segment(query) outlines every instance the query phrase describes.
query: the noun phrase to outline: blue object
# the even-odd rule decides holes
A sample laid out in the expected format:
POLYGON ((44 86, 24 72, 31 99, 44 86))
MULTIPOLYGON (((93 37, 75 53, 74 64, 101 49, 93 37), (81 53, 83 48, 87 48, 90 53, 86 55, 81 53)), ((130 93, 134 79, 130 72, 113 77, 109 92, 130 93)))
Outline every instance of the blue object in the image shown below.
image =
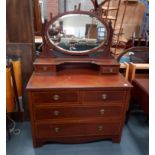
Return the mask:
POLYGON ((130 62, 130 60, 129 56, 124 56, 120 59, 120 63, 129 62, 130 62))
POLYGON ((140 0, 140 2, 141 2, 145 5, 146 11, 144 12, 143 21, 143 22, 140 29, 141 29, 140 32, 141 36, 142 35, 147 32, 148 34, 149 20, 149 2, 148 4, 147 0, 140 0))

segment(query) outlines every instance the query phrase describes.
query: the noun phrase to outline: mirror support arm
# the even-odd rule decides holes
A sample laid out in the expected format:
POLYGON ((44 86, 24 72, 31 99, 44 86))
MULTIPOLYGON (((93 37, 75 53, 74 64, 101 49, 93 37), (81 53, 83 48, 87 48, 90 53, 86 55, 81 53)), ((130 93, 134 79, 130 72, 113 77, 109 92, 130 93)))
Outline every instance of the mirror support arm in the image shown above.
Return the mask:
POLYGON ((110 34, 109 39, 109 43, 108 47, 109 45, 109 51, 112 43, 113 36, 113 32, 112 23, 110 19, 109 26, 110 34))
POLYGON ((97 11, 97 9, 99 5, 98 6, 98 1, 96 0, 91 0, 92 4, 93 2, 94 10, 97 11))

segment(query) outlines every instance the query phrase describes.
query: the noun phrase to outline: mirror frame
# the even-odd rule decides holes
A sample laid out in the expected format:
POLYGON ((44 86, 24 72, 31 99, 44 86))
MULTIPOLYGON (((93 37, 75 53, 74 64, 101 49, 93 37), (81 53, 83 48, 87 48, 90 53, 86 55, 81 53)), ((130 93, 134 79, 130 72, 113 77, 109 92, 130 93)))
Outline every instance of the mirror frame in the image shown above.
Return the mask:
POLYGON ((75 11, 71 11, 65 12, 61 14, 59 14, 53 18, 48 22, 46 23, 45 27, 45 31, 44 35, 45 43, 48 45, 49 49, 56 50, 59 52, 59 51, 66 54, 73 55, 85 55, 96 52, 99 50, 105 51, 108 46, 109 48, 111 40, 111 34, 110 36, 111 31, 109 27, 109 26, 108 22, 97 15, 93 12, 77 10, 75 11), (52 24, 58 19, 63 16, 67 15, 71 15, 69 14, 80 14, 87 15, 93 17, 94 17, 100 21, 105 27, 107 32, 107 37, 106 41, 102 43, 98 46, 94 48, 93 48, 90 50, 85 50, 85 52, 74 52, 67 50, 64 49, 60 47, 55 45, 55 44, 51 42, 48 36, 48 31, 51 25, 52 24))

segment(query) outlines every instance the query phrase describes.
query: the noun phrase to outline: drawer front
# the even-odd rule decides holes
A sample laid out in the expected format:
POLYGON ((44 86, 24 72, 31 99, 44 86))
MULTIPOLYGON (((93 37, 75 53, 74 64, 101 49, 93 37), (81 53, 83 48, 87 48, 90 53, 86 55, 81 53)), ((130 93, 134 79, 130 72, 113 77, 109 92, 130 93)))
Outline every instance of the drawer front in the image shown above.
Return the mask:
POLYGON ((32 99, 34 103, 34 104, 41 103, 57 103, 70 102, 74 103, 72 102, 77 102, 78 100, 78 94, 75 92, 69 92, 65 91, 67 92, 63 91, 65 92, 57 91, 52 91, 50 92, 33 92, 32 95, 32 99))
POLYGON ((39 72, 44 73, 48 72, 46 73, 51 72, 55 73, 56 71, 56 67, 51 65, 34 65, 34 68, 35 72, 41 73, 39 72))
POLYGON ((88 106, 90 107, 41 107, 37 107, 35 110, 35 118, 36 120, 49 119, 54 119, 71 118, 75 118, 75 117, 79 118, 88 117, 88 118, 93 117, 121 117, 121 116, 123 112, 123 107, 119 106, 106 106, 92 107, 88 106))
POLYGON ((125 92, 121 91, 86 91, 85 93, 84 91, 84 96, 83 101, 87 103, 91 103, 100 102, 104 103, 105 102, 122 103, 124 101, 125 97, 125 92))
POLYGON ((98 135, 115 135, 119 134, 120 128, 120 124, 118 123, 97 123, 91 124, 83 123, 85 124, 71 123, 73 124, 67 123, 69 124, 41 124, 37 125, 38 137, 39 138, 46 138, 59 137, 63 137, 80 136, 98 135))
POLYGON ((110 66, 110 67, 107 66, 106 68, 105 66, 100 68, 100 72, 103 74, 117 74, 119 71, 119 67, 115 66, 117 67, 110 66))

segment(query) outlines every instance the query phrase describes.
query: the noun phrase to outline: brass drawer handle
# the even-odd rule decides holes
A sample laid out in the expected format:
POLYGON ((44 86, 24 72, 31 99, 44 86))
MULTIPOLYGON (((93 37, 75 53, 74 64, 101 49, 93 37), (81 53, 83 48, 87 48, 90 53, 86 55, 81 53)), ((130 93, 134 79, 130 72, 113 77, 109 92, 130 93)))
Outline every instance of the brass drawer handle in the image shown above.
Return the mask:
POLYGON ((57 101, 58 100, 60 99, 60 96, 58 95, 53 95, 53 100, 57 101))
POLYGON ((99 125, 98 127, 98 131, 103 131, 103 125, 99 125))
POLYGON ((102 94, 102 99, 105 100, 107 99, 107 94, 102 94))
POLYGON ((113 71, 113 68, 110 68, 110 73, 114 72, 113 71))
POLYGON ((103 115, 105 111, 104 109, 100 109, 100 114, 103 115))
POLYGON ((54 127, 54 130, 57 134, 60 130, 60 128, 56 127, 55 129, 54 127))
POLYGON ((58 116, 60 113, 60 112, 56 110, 53 112, 54 116, 58 116))

